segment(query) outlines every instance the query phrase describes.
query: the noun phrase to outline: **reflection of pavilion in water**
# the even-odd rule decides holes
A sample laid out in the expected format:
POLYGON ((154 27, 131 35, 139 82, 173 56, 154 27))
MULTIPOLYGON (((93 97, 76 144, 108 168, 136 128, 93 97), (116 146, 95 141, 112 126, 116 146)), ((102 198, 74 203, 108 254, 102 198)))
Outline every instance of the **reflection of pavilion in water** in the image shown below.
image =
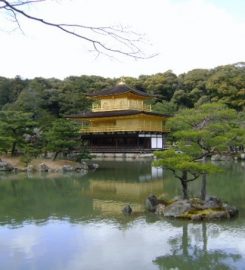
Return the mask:
POLYGON ((151 161, 144 161, 140 162, 131 160, 132 161, 104 161, 101 165, 99 171, 98 169, 94 175, 93 173, 93 179, 102 179, 115 181, 132 182, 142 182, 152 180, 162 179, 163 175, 163 168, 158 168, 152 167, 151 161))
MULTIPOLYGON (((118 168, 112 173, 111 169, 107 172, 104 171, 103 176, 92 177, 89 182, 89 194, 93 200, 93 208, 99 211, 104 214, 121 214, 121 211, 124 206, 129 203, 135 212, 140 212, 144 211, 144 201, 146 197, 150 194, 155 194, 158 196, 163 193, 163 170, 160 168, 155 168, 150 166, 144 165, 142 171, 138 171, 138 174, 130 175, 131 166, 121 167, 123 168, 118 168)), ((135 170, 134 166, 131 168, 135 170)))
POLYGON ((129 183, 124 182, 104 181, 100 181, 92 180, 90 183, 90 190, 93 197, 93 208, 99 210, 104 213, 106 212, 115 213, 121 213, 122 208, 124 207, 126 203, 130 203, 130 204, 134 211, 141 212, 145 209, 143 203, 145 198, 150 194, 155 194, 160 195, 163 191, 163 180, 155 180, 147 182, 129 183))

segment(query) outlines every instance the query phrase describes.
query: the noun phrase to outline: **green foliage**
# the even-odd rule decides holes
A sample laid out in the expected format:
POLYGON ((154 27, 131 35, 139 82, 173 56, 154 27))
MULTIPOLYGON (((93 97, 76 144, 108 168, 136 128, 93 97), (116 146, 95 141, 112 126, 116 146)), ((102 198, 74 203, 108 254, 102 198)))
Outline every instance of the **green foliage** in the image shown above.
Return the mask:
POLYGON ((89 150, 85 147, 79 147, 79 143, 78 142, 77 150, 79 150, 79 151, 75 157, 75 161, 77 162, 81 162, 81 160, 87 160, 92 159, 93 156, 90 154, 89 150))
POLYGON ((208 94, 206 87, 206 83, 210 75, 211 74, 209 70, 205 69, 195 69, 179 76, 179 87, 177 91, 175 93, 172 100, 174 102, 180 107, 192 107, 196 104, 203 104, 204 102, 208 102, 211 100, 210 99, 207 94, 208 94))
MULTIPOLYGON (((55 102, 52 104, 53 106, 52 110, 48 107, 50 103, 50 96, 47 95, 48 90, 53 87, 53 85, 58 86, 57 80, 48 80, 40 78, 35 78, 29 82, 27 86, 22 90, 15 102, 9 104, 4 107, 5 110, 16 111, 20 111, 32 113, 34 119, 40 123, 40 124, 44 123, 48 120, 58 116, 57 112, 57 108, 55 102)), ((55 99, 55 93, 53 93, 52 99, 55 99)))
POLYGON ((54 158, 55 160, 58 154, 59 153, 64 153, 69 152, 79 147, 80 133, 79 135, 80 126, 78 123, 74 122, 64 119, 58 119, 53 122, 52 125, 49 130, 47 130, 44 134, 44 135, 46 142, 46 150, 48 151, 55 152, 54 158))
POLYGON ((208 79, 206 85, 208 91, 212 99, 213 100, 218 101, 218 100, 238 110, 242 110, 245 105, 245 67, 244 63, 237 63, 237 64, 218 67, 212 71, 212 75, 208 79))
POLYGON ((176 104, 172 103, 173 102, 168 102, 164 100, 162 102, 158 102, 153 105, 152 108, 153 111, 156 112, 164 114, 173 114, 177 111, 177 107, 176 104))
POLYGON ((190 108, 188 107, 193 107, 193 103, 190 98, 188 94, 189 93, 187 93, 183 90, 181 89, 179 89, 175 91, 173 96, 172 97, 171 102, 177 105, 178 107, 179 108, 186 107, 190 108))
POLYGON ((6 152, 10 151, 13 156, 18 148, 20 152, 23 147, 29 143, 28 141, 28 137, 32 136, 34 132, 33 133, 35 126, 36 128, 36 122, 32 120, 32 115, 28 113, 13 111, 0 111, 0 139, 1 141, 5 141, 5 143, 1 145, 2 151, 6 152))
MULTIPOLYGON (((130 86, 153 95, 155 98, 153 106, 154 110, 165 113, 173 113, 178 109, 187 108, 191 108, 207 103, 219 101, 239 111, 243 110, 245 103, 245 65, 241 63, 230 65, 222 66, 212 69, 195 69, 178 76, 171 71, 149 75, 142 75, 137 78, 129 77, 124 78, 125 82, 130 86)), ((55 118, 59 118, 65 115, 75 114, 90 108, 91 102, 86 98, 86 94, 94 91, 98 91, 106 87, 114 86, 120 79, 118 78, 113 79, 96 76, 71 76, 63 80, 53 79, 35 78, 31 80, 24 80, 19 77, 12 79, 0 77, 0 109, 4 110, 21 111, 33 113, 33 117, 42 124, 46 122, 49 117, 51 122, 55 118)))
POLYGON ((157 159, 154 163, 155 166, 163 166, 173 172, 176 178, 180 180, 182 185, 184 198, 188 197, 187 183, 196 179, 201 175, 203 175, 218 172, 219 168, 208 162, 203 163, 199 159, 204 159, 213 154, 223 152, 228 152, 230 146, 239 144, 245 136, 245 129, 239 125, 242 121, 238 121, 239 115, 235 110, 227 108, 224 104, 216 103, 212 103, 210 104, 204 104, 197 108, 189 109, 184 109, 178 112, 173 118, 169 119, 167 126, 172 130, 170 138, 172 145, 172 149, 154 153, 157 159))
POLYGON ((172 141, 178 141, 178 150, 185 151, 187 150, 182 148, 189 144, 192 148, 195 147, 200 149, 196 154, 196 158, 206 156, 218 152, 227 151, 229 146, 240 144, 244 135, 244 128, 241 128, 238 122, 239 115, 235 110, 227 108, 225 105, 218 103, 202 104, 199 108, 191 109, 185 109, 176 114, 177 115, 168 121, 167 125, 172 131, 171 137, 172 141))
MULTIPOLYGON (((210 173, 215 173, 219 171, 220 171, 216 166, 210 163, 204 163, 195 161, 192 156, 182 152, 175 151, 174 149, 169 149, 171 150, 160 151, 156 151, 155 153, 155 157, 157 158, 153 163, 154 166, 164 166, 165 168, 175 172, 179 172, 186 171, 190 173, 192 175, 198 175, 210 173)), ((188 182, 192 178, 184 180, 188 182)))
POLYGON ((23 80, 19 77, 17 75, 17 77, 13 79, 9 79, 1 77, 0 78, 0 110, 5 106, 14 102, 18 97, 18 96, 27 84, 27 80, 23 80))
POLYGON ((40 153, 36 147, 35 149, 32 145, 28 144, 26 146, 25 144, 22 150, 22 154, 20 159, 25 165, 26 166, 31 162, 34 157, 38 157, 36 156, 40 153))
POLYGON ((179 85, 173 96, 172 101, 176 103, 180 107, 192 107, 196 105, 200 105, 207 102, 221 102, 237 110, 243 110, 245 103, 245 67, 244 63, 239 63, 231 65, 221 66, 211 70, 203 69, 195 69, 179 76, 179 85))
POLYGON ((7 154, 9 149, 11 149, 11 147, 14 141, 15 140, 11 137, 6 136, 2 131, 1 133, 1 123, 0 125, 0 153, 4 153, 7 154))
POLYGON ((157 100, 165 100, 170 101, 171 98, 178 85, 178 79, 176 75, 171 71, 167 71, 163 73, 157 73, 157 74, 145 77, 144 79, 143 85, 147 92, 153 94, 157 96, 157 100))

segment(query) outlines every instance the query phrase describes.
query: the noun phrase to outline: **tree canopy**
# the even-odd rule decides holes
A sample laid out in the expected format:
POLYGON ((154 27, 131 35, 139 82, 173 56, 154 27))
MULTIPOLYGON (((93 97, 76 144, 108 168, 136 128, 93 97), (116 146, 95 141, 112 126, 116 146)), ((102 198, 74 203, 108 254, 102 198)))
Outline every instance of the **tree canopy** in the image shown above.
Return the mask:
POLYGON ((17 149, 17 148, 22 149, 30 142, 30 138, 34 133, 34 127, 36 127, 36 122, 32 118, 32 114, 28 113, 16 111, 0 111, 0 134, 1 148, 2 152, 6 152, 11 151, 11 154, 14 155, 17 149))
POLYGON ((51 127, 45 132, 44 136, 46 140, 46 151, 50 151, 55 153, 53 159, 55 160, 58 154, 61 153, 68 153, 77 148, 77 150, 80 144, 79 140, 80 136, 79 129, 80 129, 80 125, 78 123, 64 119, 58 119, 53 122, 51 127))
MULTIPOLYGON (((223 66, 208 70, 197 69, 178 76, 171 71, 150 75, 142 75, 137 78, 125 77, 125 82, 130 86, 150 94, 154 97, 152 103, 152 107, 155 111, 173 114, 181 109, 198 107, 203 104, 212 103, 219 101, 229 107, 241 112, 244 110, 244 105, 245 95, 244 91, 245 87, 245 67, 242 65, 235 64, 233 65, 223 66), (222 78, 221 74, 225 74, 222 78)), ((87 99, 86 94, 108 87, 115 85, 119 78, 105 78, 98 76, 91 76, 83 75, 81 76, 71 76, 62 80, 54 79, 36 78, 29 80, 18 77, 11 79, 0 77, 0 110, 23 111, 33 113, 36 120, 42 120, 46 121, 47 117, 58 118, 70 114, 74 114, 90 109, 91 101, 87 99)))
MULTIPOLYGON (((220 171, 217 167, 209 162, 204 163, 200 160, 204 160, 209 156, 219 153, 228 152, 230 147, 233 145, 243 144, 245 137, 245 128, 240 125, 238 113, 233 109, 229 108, 223 104, 219 103, 207 103, 209 104, 204 104, 197 108, 189 109, 184 109, 178 112, 175 116, 168 120, 167 126, 171 129, 171 134, 169 137, 171 144, 171 149, 164 151, 159 151, 155 153, 157 160, 154 162, 155 166, 163 166, 173 172, 176 178, 178 178, 181 182, 183 190, 183 197, 188 199, 188 182, 196 180, 199 176, 220 171)), ((206 193, 202 195, 205 197, 206 193)))

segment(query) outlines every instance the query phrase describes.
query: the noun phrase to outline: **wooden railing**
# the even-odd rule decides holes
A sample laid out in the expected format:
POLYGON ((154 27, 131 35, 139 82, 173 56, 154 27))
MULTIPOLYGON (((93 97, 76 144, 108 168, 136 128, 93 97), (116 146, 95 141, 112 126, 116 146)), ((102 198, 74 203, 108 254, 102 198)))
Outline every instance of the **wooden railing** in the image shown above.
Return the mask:
POLYGON ((142 125, 143 126, 125 127, 127 126, 117 127, 119 126, 111 127, 89 127, 82 127, 80 130, 81 133, 98 133, 117 132, 169 132, 169 129, 167 129, 163 127, 149 127, 151 126, 146 127, 142 125))
POLYGON ((94 153, 140 153, 138 152, 145 153, 151 153, 153 150, 151 148, 137 147, 126 147, 128 146, 119 147, 101 146, 89 146, 89 150, 94 153))
POLYGON ((95 112, 109 111, 126 110, 133 110, 146 111, 150 112, 151 110, 151 105, 145 105, 147 104, 141 105, 133 105, 129 104, 118 106, 110 105, 107 107, 102 107, 98 104, 93 104, 92 107, 92 111, 95 112))

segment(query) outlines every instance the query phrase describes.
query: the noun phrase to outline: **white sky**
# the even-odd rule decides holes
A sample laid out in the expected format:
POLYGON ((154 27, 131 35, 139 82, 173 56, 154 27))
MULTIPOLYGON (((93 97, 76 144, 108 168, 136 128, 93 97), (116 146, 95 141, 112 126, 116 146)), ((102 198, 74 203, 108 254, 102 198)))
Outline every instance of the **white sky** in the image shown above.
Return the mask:
POLYGON ((37 4, 31 8, 27 9, 27 12, 50 19, 48 20, 99 26, 121 24, 129 26, 134 30, 140 33, 145 33, 152 46, 144 45, 145 52, 159 53, 159 55, 151 59, 137 61, 124 57, 113 60, 103 56, 95 59, 94 55, 89 52, 90 44, 55 30, 24 19, 20 21, 25 34, 24 35, 18 31, 8 31, 16 27, 10 22, 8 17, 0 13, 0 76, 11 77, 18 75, 24 78, 43 77, 51 77, 62 78, 73 75, 98 75, 106 77, 132 76, 136 77, 142 74, 152 74, 165 71, 170 69, 177 74, 185 72, 195 68, 211 68, 221 65, 245 61, 245 7, 245 0, 125 0, 121 1, 109 0, 66 0, 54 1, 50 0, 45 4, 37 4))

